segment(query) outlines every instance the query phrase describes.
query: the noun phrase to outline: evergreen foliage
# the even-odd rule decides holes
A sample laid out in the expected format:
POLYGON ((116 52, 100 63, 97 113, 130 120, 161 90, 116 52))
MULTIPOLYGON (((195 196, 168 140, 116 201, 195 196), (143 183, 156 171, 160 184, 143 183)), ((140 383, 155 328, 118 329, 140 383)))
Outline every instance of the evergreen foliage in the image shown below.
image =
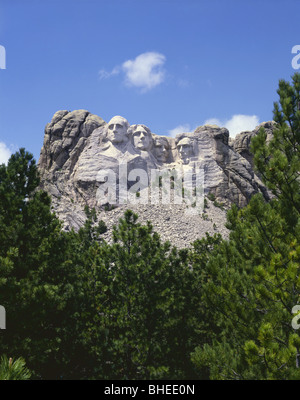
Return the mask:
POLYGON ((183 378, 188 374, 194 376, 189 354, 196 342, 194 338, 195 320, 198 314, 199 295, 192 290, 193 275, 187 263, 187 251, 178 251, 167 242, 162 244, 158 235, 154 232, 149 222, 145 227, 137 222, 137 215, 128 209, 113 233, 114 244, 94 246, 92 250, 92 264, 89 273, 88 291, 93 295, 93 308, 88 331, 88 339, 94 344, 93 351, 98 354, 102 362, 102 377, 113 379, 134 379, 183 378))
POLYGON ((221 332, 212 343, 197 347, 192 356, 193 362, 199 367, 207 366, 210 371, 210 377, 216 379, 300 379, 299 354, 300 341, 299 332, 292 328, 292 309, 299 299, 300 289, 299 270, 300 240, 299 219, 300 183, 299 178, 300 164, 299 151, 300 129, 299 95, 300 83, 299 73, 292 77, 292 84, 281 80, 278 88, 279 102, 274 104, 274 119, 277 124, 274 136, 268 143, 263 128, 252 141, 252 150, 256 167, 264 182, 273 195, 273 199, 267 204, 261 195, 254 196, 246 208, 239 210, 234 206, 228 214, 228 227, 231 231, 229 241, 222 242, 216 251, 212 253, 206 267, 207 274, 211 277, 209 282, 202 287, 203 301, 215 309, 215 319, 221 328, 221 332))
POLYGON ((31 373, 28 369, 25 364, 25 361, 21 358, 16 359, 14 362, 12 358, 8 359, 5 355, 1 357, 0 364, 0 380, 26 380, 30 379, 31 375, 31 373))

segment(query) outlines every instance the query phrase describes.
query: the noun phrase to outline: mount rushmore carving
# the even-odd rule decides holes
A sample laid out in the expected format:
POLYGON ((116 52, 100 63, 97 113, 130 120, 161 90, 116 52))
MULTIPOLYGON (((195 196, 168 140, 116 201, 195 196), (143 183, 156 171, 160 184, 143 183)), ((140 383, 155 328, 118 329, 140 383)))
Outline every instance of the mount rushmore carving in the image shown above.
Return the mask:
MULTIPOLYGON (((101 118, 84 110, 76 110, 71 112, 63 110, 55 113, 51 122, 46 125, 43 145, 38 164, 41 176, 42 187, 51 195, 54 209, 63 203, 74 204, 79 206, 100 207, 96 194, 104 180, 99 179, 99 171, 108 170, 114 171, 119 180, 119 166, 126 163, 128 175, 134 168, 148 172, 163 169, 172 170, 178 168, 190 168, 196 171, 200 169, 204 170, 204 196, 211 192, 217 200, 227 205, 234 203, 240 206, 245 206, 253 194, 260 192, 268 199, 268 194, 259 177, 254 173, 251 154, 249 149, 251 137, 257 133, 259 126, 254 131, 240 133, 235 140, 229 138, 229 133, 227 129, 212 125, 199 126, 194 132, 182 132, 174 138, 155 134, 144 124, 130 124, 124 117, 115 116, 107 123, 101 118)), ((262 124, 271 136, 274 122, 267 122, 262 124)))

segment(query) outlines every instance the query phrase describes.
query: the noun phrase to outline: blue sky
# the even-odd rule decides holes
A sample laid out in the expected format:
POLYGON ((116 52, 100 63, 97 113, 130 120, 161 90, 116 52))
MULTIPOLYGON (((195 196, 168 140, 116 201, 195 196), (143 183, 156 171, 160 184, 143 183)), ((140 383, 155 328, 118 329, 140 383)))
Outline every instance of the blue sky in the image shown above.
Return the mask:
POLYGON ((277 100, 277 90, 279 78, 288 80, 295 71, 292 66, 292 47, 300 44, 300 0, 294 0, 122 0, 0 0, 0 44, 6 50, 6 69, 0 69, 0 161, 20 147, 24 147, 38 159, 43 140, 45 126, 58 109, 68 110, 85 109, 100 116, 107 121, 114 115, 121 115, 128 119, 130 124, 145 123, 154 134, 173 135, 180 130, 190 131, 207 122, 215 122, 227 126, 233 136, 237 130, 249 129, 258 123, 272 119, 273 102, 277 100))

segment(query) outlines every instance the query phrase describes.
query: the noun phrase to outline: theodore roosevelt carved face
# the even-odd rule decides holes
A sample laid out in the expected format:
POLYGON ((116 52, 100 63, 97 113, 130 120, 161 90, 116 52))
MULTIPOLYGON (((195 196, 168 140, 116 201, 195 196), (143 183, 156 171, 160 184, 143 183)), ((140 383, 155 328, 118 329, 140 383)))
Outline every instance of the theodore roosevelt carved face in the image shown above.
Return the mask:
POLYGON ((157 137, 154 141, 154 153, 156 158, 159 162, 164 163, 167 161, 169 152, 169 144, 166 138, 161 137, 157 137))

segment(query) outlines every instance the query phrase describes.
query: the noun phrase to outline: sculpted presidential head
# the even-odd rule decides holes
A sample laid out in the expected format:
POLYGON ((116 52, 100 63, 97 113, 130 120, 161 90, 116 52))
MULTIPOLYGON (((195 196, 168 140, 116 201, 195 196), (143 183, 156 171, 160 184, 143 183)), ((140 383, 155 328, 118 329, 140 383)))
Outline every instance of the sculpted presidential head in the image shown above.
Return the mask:
POLYGON ((140 125, 133 125, 131 126, 129 131, 132 137, 133 144, 137 149, 145 151, 149 151, 152 147, 153 146, 153 142, 152 135, 150 129, 146 126, 142 124, 138 124, 140 125))
POLYGON ((194 152, 193 149, 193 143, 191 139, 187 137, 185 137, 178 141, 177 146, 177 150, 180 158, 183 162, 184 163, 189 163, 190 159, 190 157, 192 157, 194 152))
POLYGON ((129 125, 128 121, 124 118, 120 116, 115 116, 108 122, 107 129, 107 138, 111 143, 116 144, 120 144, 125 143, 129 140, 128 131, 129 125))
POLYGON ((168 140, 164 137, 156 137, 154 140, 154 154, 156 158, 159 162, 163 163, 167 162, 167 158, 168 160, 170 146, 168 140))

